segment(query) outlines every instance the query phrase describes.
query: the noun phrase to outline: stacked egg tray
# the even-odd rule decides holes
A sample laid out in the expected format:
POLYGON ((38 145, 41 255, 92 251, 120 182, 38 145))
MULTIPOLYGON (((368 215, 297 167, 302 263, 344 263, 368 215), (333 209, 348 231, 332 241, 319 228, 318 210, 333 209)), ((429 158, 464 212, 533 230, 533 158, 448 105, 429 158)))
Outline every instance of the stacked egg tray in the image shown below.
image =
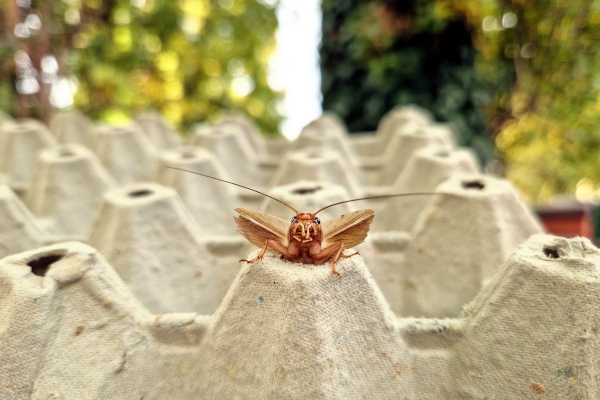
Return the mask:
POLYGON ((142 113, 130 127, 95 125, 79 112, 63 112, 54 117, 49 128, 37 121, 0 118, 0 288, 0 399, 415 399, 600 398, 600 384, 597 367, 599 343, 600 252, 585 238, 565 239, 542 234, 541 226, 508 181, 483 173, 471 151, 457 147, 452 130, 417 107, 399 107, 386 114, 376 132, 350 135, 336 116, 325 114, 305 127, 296 141, 265 140, 250 120, 230 114, 216 124, 199 126, 183 140, 157 113, 142 113), (361 255, 339 261, 335 277, 329 263, 315 266, 288 262, 272 251, 252 265, 237 260, 256 256, 258 250, 235 231, 235 208, 256 209, 290 221, 292 210, 255 192, 168 167, 185 169, 227 180, 267 193, 301 211, 312 212, 333 203, 356 198, 431 191, 436 195, 373 199, 341 204, 318 214, 322 220, 368 207, 376 212, 367 241, 357 247, 361 255))

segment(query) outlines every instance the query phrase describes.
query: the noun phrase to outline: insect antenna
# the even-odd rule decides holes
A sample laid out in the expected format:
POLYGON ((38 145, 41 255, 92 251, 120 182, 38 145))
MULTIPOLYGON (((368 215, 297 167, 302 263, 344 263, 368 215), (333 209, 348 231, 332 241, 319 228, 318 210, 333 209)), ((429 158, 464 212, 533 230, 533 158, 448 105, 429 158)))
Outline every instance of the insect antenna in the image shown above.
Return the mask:
POLYGON ((320 212, 326 209, 337 205, 356 201, 374 199, 378 199, 396 197, 410 196, 421 195, 436 195, 445 194, 447 193, 435 192, 418 192, 416 193, 397 194, 389 195, 384 195, 368 197, 348 200, 340 202, 335 203, 327 206, 321 209, 314 213, 315 215, 320 212))
POLYGON ((288 207, 298 214, 298 211, 282 201, 259 191, 239 184, 221 179, 193 171, 174 167, 166 166, 168 168, 182 171, 195 174, 215 180, 234 185, 254 192, 258 193, 276 201, 288 207))

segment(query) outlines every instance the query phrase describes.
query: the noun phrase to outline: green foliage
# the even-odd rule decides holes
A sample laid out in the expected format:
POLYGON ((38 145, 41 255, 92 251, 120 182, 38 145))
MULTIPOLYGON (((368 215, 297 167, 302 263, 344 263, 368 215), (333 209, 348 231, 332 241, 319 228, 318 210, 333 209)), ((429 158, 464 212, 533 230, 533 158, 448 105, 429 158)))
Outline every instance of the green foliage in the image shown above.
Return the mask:
POLYGON ((497 155, 506 163, 508 176, 532 202, 544 202, 559 193, 576 193, 579 199, 598 200, 600 191, 600 99, 600 0, 551 1, 547 0, 416 0, 406 3, 371 0, 350 0, 343 2, 324 0, 323 88, 325 108, 338 112, 353 130, 372 130, 381 115, 396 104, 417 103, 431 110, 439 120, 452 122, 457 126, 461 144, 474 145, 486 160, 491 154, 484 130, 495 140, 497 155))
MULTIPOLYGON (((11 78, 11 69, 9 63, 5 62, 0 62, 0 112, 2 111, 8 113, 12 112, 12 103, 14 96, 14 82, 11 78)), ((8 60, 14 53, 14 48, 10 45, 4 44, 0 42, 0 60, 8 60)))
POLYGON ((129 120, 138 111, 154 107, 179 128, 184 129, 197 122, 216 119, 226 110, 240 111, 252 117, 265 132, 276 132, 280 117, 276 111, 274 101, 279 95, 269 88, 266 78, 268 58, 275 46, 274 35, 277 23, 273 9, 253 0, 114 0, 46 1, 49 6, 49 21, 44 21, 50 28, 53 54, 58 57, 64 74, 74 77, 78 88, 75 97, 75 106, 94 119, 116 123, 129 120))
POLYGON ((486 81, 475 69, 476 50, 473 45, 466 14, 460 10, 443 10, 435 0, 417 0, 406 2, 367 0, 348 0, 344 2, 323 0, 323 42, 321 50, 323 102, 324 109, 336 112, 345 120, 351 131, 374 130, 382 116, 394 106, 414 103, 429 109, 438 120, 453 123, 460 144, 473 146, 485 162, 493 157, 493 147, 486 133, 483 107, 489 102, 494 88, 502 85, 509 87, 509 75, 504 73, 490 81, 486 81))
POLYGON ((479 25, 478 40, 481 51, 480 70, 490 71, 511 66, 515 72, 511 93, 497 93, 490 111, 497 133, 496 143, 508 167, 508 176, 533 202, 544 202, 557 193, 577 193, 580 199, 597 199, 600 185, 600 135, 597 128, 600 123, 600 52, 600 1, 592 0, 578 1, 498 1, 480 2, 476 0, 459 1, 465 7, 479 10, 483 24, 479 25), (516 18, 516 25, 510 28, 502 25, 511 14, 516 18))

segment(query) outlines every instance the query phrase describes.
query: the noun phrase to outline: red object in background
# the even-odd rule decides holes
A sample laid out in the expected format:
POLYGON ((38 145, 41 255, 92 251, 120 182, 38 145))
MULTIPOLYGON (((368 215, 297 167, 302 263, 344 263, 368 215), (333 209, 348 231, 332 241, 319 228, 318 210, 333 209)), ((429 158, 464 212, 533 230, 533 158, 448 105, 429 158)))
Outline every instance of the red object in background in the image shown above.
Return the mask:
POLYGON ((538 209, 537 213, 541 220, 547 232, 558 236, 569 237, 583 236, 594 240, 595 229, 594 214, 594 207, 587 204, 576 203, 567 205, 555 206, 551 206, 538 209))

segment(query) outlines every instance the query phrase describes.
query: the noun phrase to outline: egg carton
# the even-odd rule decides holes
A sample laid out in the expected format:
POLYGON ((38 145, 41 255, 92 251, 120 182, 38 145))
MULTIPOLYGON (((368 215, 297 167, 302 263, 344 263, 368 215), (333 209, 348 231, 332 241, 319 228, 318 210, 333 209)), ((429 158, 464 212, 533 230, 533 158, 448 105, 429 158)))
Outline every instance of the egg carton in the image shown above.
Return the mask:
POLYGON ((304 128, 297 142, 263 139, 251 121, 238 116, 227 116, 215 125, 198 126, 185 141, 156 114, 142 114, 131 126, 117 127, 92 124, 84 115, 74 112, 59 114, 50 124, 53 134, 38 122, 3 119, 0 123, 0 153, 7 155, 0 171, 0 181, 8 185, 0 191, 1 218, 11 223, 0 246, 3 256, 72 238, 90 244, 101 252, 141 302, 153 313, 178 312, 214 313, 240 268, 239 259, 246 258, 253 247, 235 231, 234 207, 258 209, 289 221, 294 211, 255 192, 166 167, 187 169, 248 186, 280 199, 301 211, 314 211, 333 203, 359 197, 418 192, 436 192, 440 195, 376 199, 339 205, 322 212, 325 219, 363 208, 375 209, 375 219, 368 240, 358 247, 393 311, 404 316, 458 317, 462 306, 476 295, 517 245, 542 229, 507 181, 481 174, 477 160, 470 151, 456 147, 450 129, 444 125, 433 123, 430 115, 414 106, 391 110, 373 134, 350 136, 337 116, 327 113, 304 128), (480 248, 486 248, 486 257, 480 258, 480 248))
POLYGON ((286 262, 271 252, 261 261, 242 267, 217 310, 211 314, 183 313, 151 314, 98 251, 79 242, 66 242, 6 257, 0 263, 0 355, 2 362, 0 397, 10 399, 348 399, 415 399, 520 398, 599 399, 596 368, 600 321, 596 309, 600 299, 600 251, 585 238, 567 239, 537 234, 518 247, 490 281, 463 310, 461 317, 452 319, 400 318, 394 315, 360 256, 342 260, 337 268, 343 278, 334 277, 329 268, 286 262))

